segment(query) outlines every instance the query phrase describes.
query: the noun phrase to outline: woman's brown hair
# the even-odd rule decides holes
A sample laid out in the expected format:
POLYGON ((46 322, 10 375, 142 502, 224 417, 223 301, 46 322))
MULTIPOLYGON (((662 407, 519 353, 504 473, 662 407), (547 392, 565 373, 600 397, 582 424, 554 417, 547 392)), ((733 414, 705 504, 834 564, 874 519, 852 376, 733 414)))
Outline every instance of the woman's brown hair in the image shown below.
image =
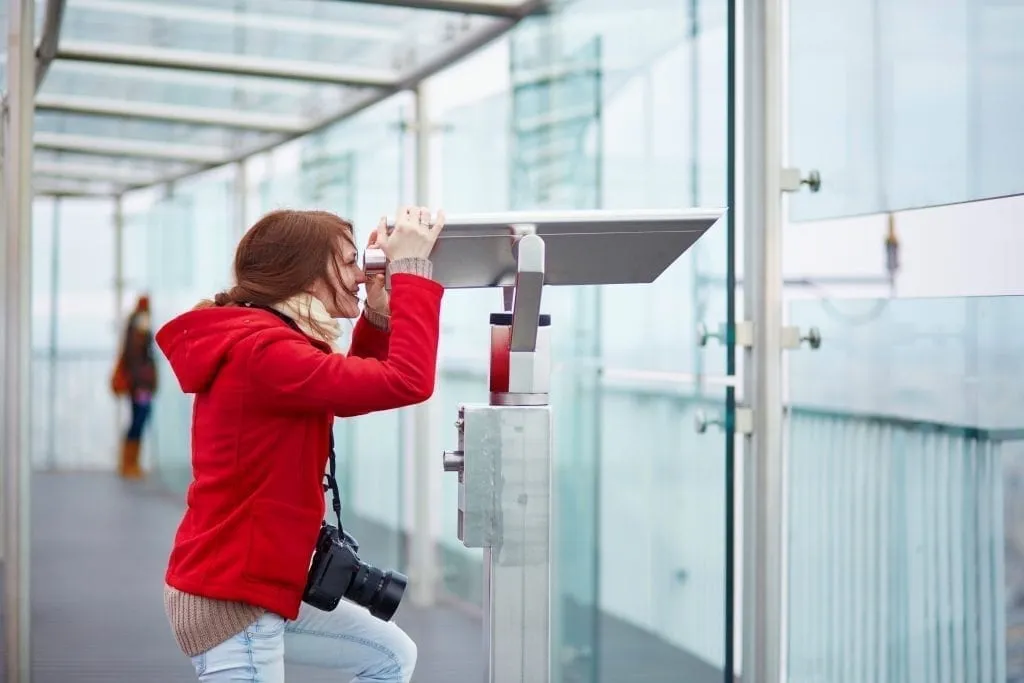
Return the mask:
POLYGON ((272 306, 309 289, 318 280, 323 279, 331 289, 331 296, 337 301, 340 293, 327 280, 328 268, 334 268, 339 282, 341 281, 337 256, 342 241, 355 246, 351 223, 334 214, 323 211, 277 210, 264 216, 247 231, 238 244, 234 261, 235 286, 216 295, 213 303, 217 306, 235 305, 249 303, 265 306, 272 306))

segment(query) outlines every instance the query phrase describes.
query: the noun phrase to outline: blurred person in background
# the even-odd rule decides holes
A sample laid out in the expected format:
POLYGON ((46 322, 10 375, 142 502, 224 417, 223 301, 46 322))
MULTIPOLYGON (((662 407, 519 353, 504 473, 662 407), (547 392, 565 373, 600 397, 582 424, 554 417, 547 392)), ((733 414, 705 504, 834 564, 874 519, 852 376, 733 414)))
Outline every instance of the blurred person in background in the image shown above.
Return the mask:
POLYGON ((155 336, 184 392, 195 395, 191 429, 192 481, 183 518, 176 533, 165 576, 164 602, 173 635, 202 683, 256 682, 283 683, 285 661, 335 670, 338 683, 409 683, 416 663, 417 646, 394 621, 379 619, 363 607, 344 599, 332 611, 323 611, 303 601, 316 543, 325 519, 324 478, 333 445, 333 420, 413 405, 427 400, 434 390, 443 287, 432 278, 431 250, 443 226, 443 213, 434 221, 425 207, 401 208, 390 235, 383 218, 367 244, 381 249, 387 257, 386 274, 367 278, 361 267, 351 223, 327 211, 273 211, 256 222, 239 241, 234 260, 234 286, 165 324, 155 336), (340 319, 356 319, 347 355, 340 350, 340 319), (360 311, 360 288, 365 285, 365 304, 360 311))
POLYGON ((130 405, 130 423, 122 440, 118 470, 120 475, 127 479, 138 479, 144 475, 139 461, 142 435, 150 415, 152 398, 157 386, 157 372, 154 357, 154 344, 151 321, 149 296, 143 295, 138 298, 135 308, 129 316, 124 330, 121 349, 115 368, 112 384, 112 389, 116 396, 128 398, 130 405))

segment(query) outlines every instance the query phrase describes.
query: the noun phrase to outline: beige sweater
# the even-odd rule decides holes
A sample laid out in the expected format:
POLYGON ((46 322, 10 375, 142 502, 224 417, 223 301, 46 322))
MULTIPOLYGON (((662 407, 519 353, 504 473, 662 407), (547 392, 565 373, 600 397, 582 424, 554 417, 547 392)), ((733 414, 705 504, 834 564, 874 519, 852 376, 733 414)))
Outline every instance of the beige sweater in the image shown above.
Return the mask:
POLYGON ((169 586, 164 587, 164 601, 165 609, 177 642, 182 651, 190 657, 195 657, 222 643, 242 631, 261 617, 266 610, 262 608, 238 602, 230 602, 212 599, 181 592, 169 586))
MULTIPOLYGON (((178 645, 187 656, 194 657, 209 650, 237 634, 256 621, 264 614, 265 609, 244 603, 218 600, 182 592, 165 585, 164 594, 165 609, 178 645)), ((388 275, 395 272, 412 273, 430 278, 432 274, 431 261, 424 259, 403 259, 389 264, 388 275)), ((372 325, 385 330, 389 329, 389 318, 367 308, 363 314, 372 325)))

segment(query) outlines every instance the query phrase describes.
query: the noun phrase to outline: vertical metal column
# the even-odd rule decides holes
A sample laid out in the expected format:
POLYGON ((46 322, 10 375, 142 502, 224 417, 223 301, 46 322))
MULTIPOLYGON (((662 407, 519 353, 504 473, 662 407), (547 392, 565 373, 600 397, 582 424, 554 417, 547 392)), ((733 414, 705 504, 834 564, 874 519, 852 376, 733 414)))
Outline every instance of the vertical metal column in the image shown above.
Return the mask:
MULTIPOLYGON (((412 408, 412 444, 406 464, 411 467, 411 477, 405 479, 413 484, 411 494, 413 505, 412 527, 408 538, 410 597, 414 604, 426 607, 436 603, 439 571, 433 523, 439 501, 440 482, 431 455, 435 452, 437 399, 433 397, 427 401, 412 408)), ((431 131, 425 87, 422 83, 415 89, 415 201, 422 206, 430 206, 431 131)))
POLYGON ((114 198, 113 225, 113 246, 114 252, 113 256, 114 276, 114 310, 115 332, 116 338, 120 341, 121 331, 121 325, 124 314, 125 282, 124 273, 124 233, 123 200, 122 195, 118 195, 114 198))
POLYGON ((53 197, 52 204, 50 270, 49 362, 47 396, 48 426, 47 432, 46 467, 49 471, 57 468, 57 436, 58 431, 57 418, 57 370, 59 350, 60 271, 61 217, 61 207, 62 199, 60 195, 53 197))
POLYGON ((753 430, 745 442, 743 524, 743 647, 742 680, 751 683, 778 683, 782 680, 783 615, 783 474, 781 377, 782 327, 782 272, 781 243, 782 217, 782 57, 782 0, 750 0, 743 3, 743 152, 742 157, 743 193, 741 208, 745 242, 744 307, 753 324, 753 345, 745 350, 744 400, 753 412, 753 430))
MULTIPOLYGON (((120 349, 122 342, 122 326, 124 318, 125 283, 124 270, 124 229, 123 196, 117 194, 114 198, 113 215, 113 227, 114 305, 114 318, 113 331, 115 348, 120 349)), ((118 400, 116 404, 114 415, 115 424, 113 425, 114 433, 119 433, 126 418, 125 413, 126 409, 125 402, 118 400)))
POLYGON ((34 1, 30 0, 8 0, 7 91, 6 101, 7 133, 3 152, 6 231, 3 242, 3 266, 0 272, 0 300, 2 304, 0 345, 2 396, 2 451, 4 465, 3 492, 5 553, 2 618, 5 642, 6 683, 28 683, 30 679, 30 474, 29 445, 30 431, 29 396, 31 224, 32 203, 31 170, 33 115, 35 86, 34 31, 34 1))
POLYGON ((248 212, 247 208, 248 194, 248 184, 247 163, 245 159, 235 164, 235 175, 233 187, 234 211, 234 220, 236 228, 234 238, 235 242, 239 241, 248 228, 248 212))
POLYGON ((539 314, 545 273, 545 245, 532 226, 518 226, 523 235, 515 244, 517 267, 512 312, 491 315, 490 401, 488 405, 460 405, 457 423, 458 449, 444 453, 444 470, 459 473, 458 536, 466 547, 483 548, 483 632, 487 669, 484 679, 487 683, 550 683, 552 679, 552 491, 553 473, 552 410, 550 404, 550 317, 539 314))

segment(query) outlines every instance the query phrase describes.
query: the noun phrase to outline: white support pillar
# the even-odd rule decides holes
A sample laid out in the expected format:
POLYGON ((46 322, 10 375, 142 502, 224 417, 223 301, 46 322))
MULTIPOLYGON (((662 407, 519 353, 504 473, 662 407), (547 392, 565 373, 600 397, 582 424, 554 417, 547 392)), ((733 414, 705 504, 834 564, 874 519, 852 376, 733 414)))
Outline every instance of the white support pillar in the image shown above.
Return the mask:
POLYGON ((125 283, 124 270, 124 230, 123 199, 121 195, 117 195, 114 199, 113 224, 113 233, 114 299, 115 334, 119 343, 121 332, 121 327, 124 316, 125 283))
POLYGON ((753 345, 744 350, 744 402, 753 411, 753 430, 746 438, 743 468, 743 646, 742 679, 745 683, 779 683, 785 680, 782 669, 784 641, 784 579, 782 405, 781 384, 782 346, 782 260, 781 255, 782 210, 783 92, 782 13, 785 0, 749 0, 743 3, 742 44, 742 122, 743 126, 741 218, 744 232, 745 269, 743 275, 745 312, 753 324, 753 345))
POLYGON ((234 220, 236 228, 233 242, 237 243, 245 233, 248 228, 248 189, 247 160, 241 160, 235 164, 235 173, 233 187, 234 211, 234 220))
MULTIPOLYGON (((113 218, 113 228, 114 304, 114 322, 112 332, 114 336, 114 349, 120 349, 122 344, 122 337, 125 314, 124 308, 125 294, 124 257, 124 230, 123 195, 118 195, 114 197, 113 218)), ((114 413, 114 433, 120 433, 126 417, 124 401, 117 401, 114 413)))
POLYGON ((32 196, 31 182, 33 111, 35 88, 34 3, 30 0, 9 0, 7 16, 7 92, 4 111, 5 131, 3 150, 4 182, 4 215, 5 225, 0 272, 0 340, 2 415, 0 423, 0 452, 3 458, 3 533, 5 550, 2 617, 5 642, 5 680, 9 683, 28 683, 30 679, 30 457, 29 382, 30 360, 30 291, 32 196))
MULTIPOLYGON (((431 606, 436 602, 440 573, 439 561, 433 532, 440 502, 441 469, 437 467, 437 455, 440 451, 437 426, 438 412, 438 400, 435 396, 424 403, 412 408, 411 429, 412 433, 405 463, 410 469, 410 475, 404 479, 411 484, 412 490, 405 498, 412 501, 412 514, 408 548, 409 565, 410 597, 414 604, 424 607, 431 606)), ((431 125, 429 118, 425 87, 422 83, 415 89, 415 200, 418 205, 430 206, 431 125)))

